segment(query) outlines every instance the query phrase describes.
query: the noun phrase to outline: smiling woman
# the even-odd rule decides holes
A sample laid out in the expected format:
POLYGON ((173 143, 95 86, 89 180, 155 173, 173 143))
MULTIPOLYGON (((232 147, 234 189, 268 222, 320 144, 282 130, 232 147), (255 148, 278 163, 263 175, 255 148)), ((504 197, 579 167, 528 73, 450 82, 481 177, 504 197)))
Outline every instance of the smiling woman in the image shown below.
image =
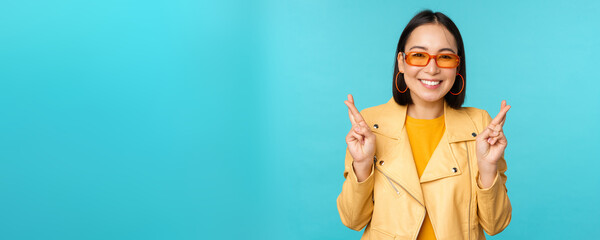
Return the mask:
POLYGON ((346 137, 348 147, 346 153, 343 189, 337 200, 338 208, 342 222, 348 227, 358 231, 366 226, 362 239, 485 239, 484 230, 491 235, 501 232, 510 222, 512 210, 505 186, 507 165, 503 156, 507 143, 502 129, 509 106, 502 100, 500 112, 493 120, 485 110, 469 107, 462 107, 466 93, 466 72, 463 41, 457 27, 448 17, 441 13, 427 10, 418 14, 408 23, 398 42, 394 67, 393 96, 387 103, 360 111, 355 107, 352 95, 348 95, 347 105, 352 128, 346 137))
MULTIPOLYGON (((462 37, 457 27, 448 17, 441 13, 433 13, 430 11, 423 11, 415 16, 408 24, 405 28, 398 42, 396 52, 397 57, 394 66, 394 79, 393 83, 396 88, 392 88, 395 101, 402 105, 411 104, 416 100, 410 92, 415 91, 419 92, 418 88, 412 88, 408 87, 408 94, 404 94, 397 88, 406 89, 409 84, 415 84, 413 80, 418 79, 416 74, 424 74, 417 72, 422 69, 429 72, 439 70, 441 74, 448 80, 439 92, 446 92, 449 85, 455 94, 445 95, 445 99, 452 108, 459 108, 463 104, 466 93, 466 65, 465 52, 462 37), (440 66, 438 59, 435 59, 436 66, 440 69, 425 68, 430 61, 424 64, 415 64, 410 61, 405 61, 415 57, 412 55, 407 55, 406 51, 412 51, 439 54, 446 54, 450 53, 457 58, 456 65, 450 65, 440 66), (457 78, 462 81, 456 81, 457 78)), ((439 83, 443 82, 443 79, 437 79, 439 83)))

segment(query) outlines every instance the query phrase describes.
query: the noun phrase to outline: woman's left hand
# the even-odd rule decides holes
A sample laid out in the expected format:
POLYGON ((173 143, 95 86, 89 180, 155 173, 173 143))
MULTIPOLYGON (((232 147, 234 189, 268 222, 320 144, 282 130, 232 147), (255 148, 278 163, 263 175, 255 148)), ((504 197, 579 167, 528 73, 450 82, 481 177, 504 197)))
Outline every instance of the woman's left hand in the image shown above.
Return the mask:
POLYGON ((512 106, 507 105, 505 100, 502 101, 500 111, 494 119, 490 123, 484 131, 477 136, 476 141, 477 156, 480 176, 480 178, 484 188, 491 186, 498 170, 497 164, 501 157, 502 157, 507 146, 507 141, 502 128, 506 119, 506 113, 512 106))

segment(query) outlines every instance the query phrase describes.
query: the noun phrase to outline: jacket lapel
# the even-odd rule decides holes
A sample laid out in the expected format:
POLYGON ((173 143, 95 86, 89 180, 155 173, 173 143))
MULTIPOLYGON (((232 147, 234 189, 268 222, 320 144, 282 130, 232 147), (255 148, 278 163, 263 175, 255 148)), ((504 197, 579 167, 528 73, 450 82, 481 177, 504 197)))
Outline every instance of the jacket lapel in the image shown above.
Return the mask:
POLYGON ((374 123, 378 124, 378 128, 371 130, 391 138, 395 141, 389 153, 386 153, 386 156, 394 156, 384 160, 385 164, 382 165, 378 164, 377 167, 379 169, 398 183, 405 189, 418 201, 424 206, 423 194, 422 193, 410 144, 406 130, 404 126, 405 122, 407 106, 399 105, 391 98, 385 105, 374 123))
POLYGON ((457 144, 459 142, 471 140, 475 140, 475 136, 472 135, 476 130, 475 126, 467 113, 461 110, 452 109, 444 100, 444 110, 446 129, 440 141, 430 159, 421 177, 420 182, 422 183, 461 174, 463 171, 457 160, 457 155, 463 156, 466 149, 462 144, 457 144))

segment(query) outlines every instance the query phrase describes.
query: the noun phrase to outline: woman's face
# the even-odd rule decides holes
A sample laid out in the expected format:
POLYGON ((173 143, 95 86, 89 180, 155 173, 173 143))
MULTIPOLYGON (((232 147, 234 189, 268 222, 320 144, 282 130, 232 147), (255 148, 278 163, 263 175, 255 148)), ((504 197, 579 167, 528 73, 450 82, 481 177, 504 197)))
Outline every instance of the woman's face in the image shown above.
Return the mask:
MULTIPOLYGON (((457 68, 441 68, 436 65, 435 59, 431 59, 427 65, 421 67, 408 65, 405 61, 401 52, 398 56, 398 67, 400 72, 404 73, 404 78, 410 92, 413 103, 436 102, 441 101, 454 84, 457 71, 457 68)), ((407 40, 404 51, 406 53, 413 51, 426 52, 431 55, 436 55, 442 53, 450 53, 458 55, 458 51, 456 41, 452 34, 442 25, 438 24, 426 24, 415 28, 407 40)))

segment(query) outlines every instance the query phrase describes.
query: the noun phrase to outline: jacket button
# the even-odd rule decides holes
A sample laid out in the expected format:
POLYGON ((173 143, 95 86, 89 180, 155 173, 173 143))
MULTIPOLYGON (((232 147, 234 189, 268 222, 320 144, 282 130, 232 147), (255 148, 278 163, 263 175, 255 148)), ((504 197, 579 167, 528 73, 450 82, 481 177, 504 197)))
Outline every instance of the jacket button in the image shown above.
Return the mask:
POLYGON ((376 129, 378 129, 378 124, 374 124, 373 127, 376 129))
POLYGON ((384 161, 382 160, 383 161, 379 161, 380 166, 381 165, 384 165, 384 161))
POLYGON ((457 172, 457 168, 455 167, 453 168, 452 169, 453 173, 456 173, 457 172))
POLYGON ((474 131, 472 134, 473 137, 476 137, 477 135, 474 131))

